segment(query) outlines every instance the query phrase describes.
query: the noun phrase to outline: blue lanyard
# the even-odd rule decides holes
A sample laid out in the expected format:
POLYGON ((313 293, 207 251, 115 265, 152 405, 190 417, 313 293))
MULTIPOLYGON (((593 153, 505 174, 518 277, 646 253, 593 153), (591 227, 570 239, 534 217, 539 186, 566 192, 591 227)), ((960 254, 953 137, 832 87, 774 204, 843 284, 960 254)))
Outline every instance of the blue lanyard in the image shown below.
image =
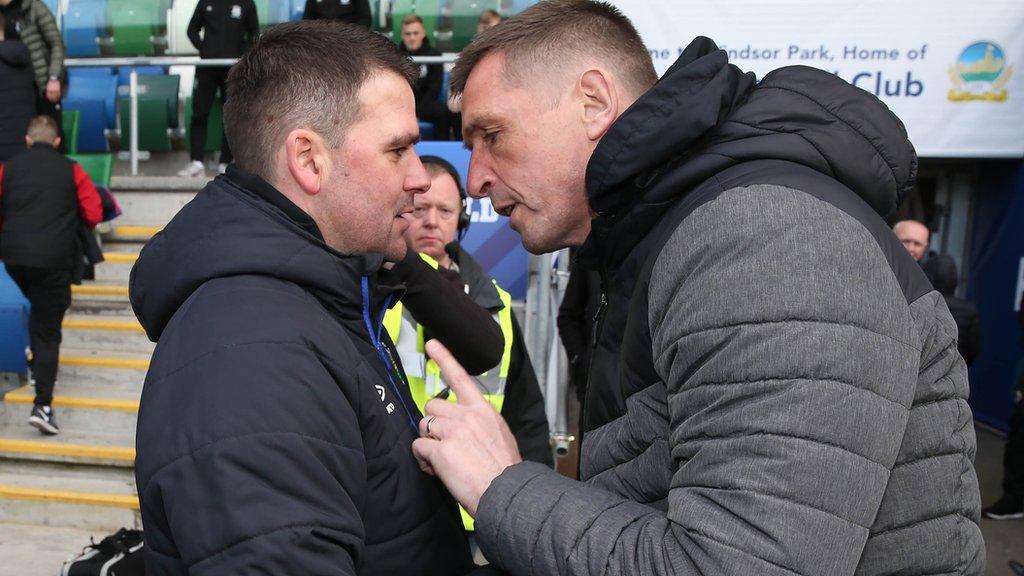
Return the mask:
POLYGON ((396 376, 401 381, 401 373, 390 351, 381 342, 380 338, 383 327, 383 321, 386 310, 390 307, 391 295, 387 296, 380 312, 376 325, 376 331, 371 317, 369 288, 368 277, 364 276, 361 280, 363 307, 363 317, 373 345, 380 360, 384 365, 388 383, 393 393, 397 398, 407 416, 410 425, 418 437, 419 429, 405 401, 395 380, 396 376))

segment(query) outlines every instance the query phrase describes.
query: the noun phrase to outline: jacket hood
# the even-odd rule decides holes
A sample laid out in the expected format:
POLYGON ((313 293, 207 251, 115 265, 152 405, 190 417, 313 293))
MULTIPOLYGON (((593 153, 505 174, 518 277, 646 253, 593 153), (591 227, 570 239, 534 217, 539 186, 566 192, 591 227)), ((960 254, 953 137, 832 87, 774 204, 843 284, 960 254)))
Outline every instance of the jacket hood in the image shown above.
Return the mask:
MULTIPOLYGON (((802 164, 838 180, 861 197, 884 218, 894 212, 916 177, 917 157, 902 123, 879 99, 832 74, 805 66, 784 67, 767 74, 760 82, 727 61, 727 55, 708 38, 696 38, 658 82, 623 113, 599 143, 588 164, 586 182, 591 207, 599 215, 593 226, 607 233, 625 218, 633 227, 651 224, 636 216, 648 207, 663 205, 722 170, 746 161, 776 159, 802 164)), ((660 215, 662 210, 648 210, 660 215)))
POLYGON ((333 312, 343 317, 358 318, 363 303, 361 277, 368 277, 372 280, 383 261, 383 256, 372 254, 342 254, 335 251, 286 216, 282 211, 224 176, 218 176, 173 218, 171 222, 146 245, 131 272, 129 291, 134 312, 151 340, 157 341, 170 319, 185 301, 204 283, 213 279, 239 275, 271 276, 300 285, 309 291, 333 312))

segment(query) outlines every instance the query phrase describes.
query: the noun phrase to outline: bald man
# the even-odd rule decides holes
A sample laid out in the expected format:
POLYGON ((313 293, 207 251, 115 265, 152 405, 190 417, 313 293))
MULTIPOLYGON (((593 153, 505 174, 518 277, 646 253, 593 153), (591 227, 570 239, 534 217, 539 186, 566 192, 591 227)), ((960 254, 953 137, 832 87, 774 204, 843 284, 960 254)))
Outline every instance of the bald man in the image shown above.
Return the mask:
POLYGON ((904 220, 897 223, 893 228, 894 232, 901 242, 916 261, 920 263, 927 253, 929 242, 930 232, 927 226, 921 222, 914 220, 904 220))

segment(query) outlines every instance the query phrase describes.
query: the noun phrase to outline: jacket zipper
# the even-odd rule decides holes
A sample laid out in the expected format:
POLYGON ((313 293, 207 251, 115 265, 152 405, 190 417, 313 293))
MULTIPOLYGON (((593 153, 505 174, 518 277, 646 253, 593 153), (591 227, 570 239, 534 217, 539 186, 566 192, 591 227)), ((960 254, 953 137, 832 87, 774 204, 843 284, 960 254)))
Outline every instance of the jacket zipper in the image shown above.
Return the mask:
POLYGON ((397 364, 390 350, 382 344, 380 337, 383 326, 383 320, 384 314, 390 305, 391 295, 387 295, 376 323, 374 323, 371 315, 368 277, 364 276, 361 280, 363 303, 363 318, 379 360, 381 361, 385 369, 389 386, 403 409, 410 425, 418 436, 419 430, 414 417, 408 407, 396 381, 403 381, 397 364))
MULTIPOLYGON (((594 365, 598 342, 602 331, 603 322, 608 303, 608 295, 606 287, 605 273, 602 267, 600 271, 600 293, 600 302, 593 319, 594 325, 591 337, 590 350, 586 376, 587 388, 580 411, 583 416, 583 422, 586 423, 586 410, 592 390, 592 384, 590 376, 594 365)), ((585 430, 581 427, 579 431, 579 441, 581 447, 583 441, 585 430)), ((579 477, 580 467, 580 462, 578 462, 577 476, 579 477)))

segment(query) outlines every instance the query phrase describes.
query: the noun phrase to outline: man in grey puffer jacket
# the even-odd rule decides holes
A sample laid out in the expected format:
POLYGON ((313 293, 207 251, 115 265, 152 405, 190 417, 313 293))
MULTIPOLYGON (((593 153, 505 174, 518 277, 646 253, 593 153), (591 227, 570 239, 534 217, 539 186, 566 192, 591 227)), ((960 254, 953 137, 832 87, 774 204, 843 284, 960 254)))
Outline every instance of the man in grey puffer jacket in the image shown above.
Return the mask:
POLYGON ((441 346, 429 344, 460 401, 428 403, 414 451, 425 469, 438 475, 476 519, 478 543, 494 565, 513 574, 767 574, 772 575, 983 574, 985 565, 966 368, 956 349, 956 328, 944 302, 884 222, 914 181, 918 162, 901 123, 878 99, 830 74, 800 66, 778 69, 759 81, 735 68, 710 40, 697 38, 657 83, 645 48, 628 20, 609 5, 581 0, 552 0, 539 4, 478 37, 462 54, 452 74, 453 93, 462 93, 465 142, 472 147, 469 193, 489 197, 534 253, 582 243, 579 260, 602 273, 604 295, 586 401, 580 483, 519 459, 510 435, 441 346))

